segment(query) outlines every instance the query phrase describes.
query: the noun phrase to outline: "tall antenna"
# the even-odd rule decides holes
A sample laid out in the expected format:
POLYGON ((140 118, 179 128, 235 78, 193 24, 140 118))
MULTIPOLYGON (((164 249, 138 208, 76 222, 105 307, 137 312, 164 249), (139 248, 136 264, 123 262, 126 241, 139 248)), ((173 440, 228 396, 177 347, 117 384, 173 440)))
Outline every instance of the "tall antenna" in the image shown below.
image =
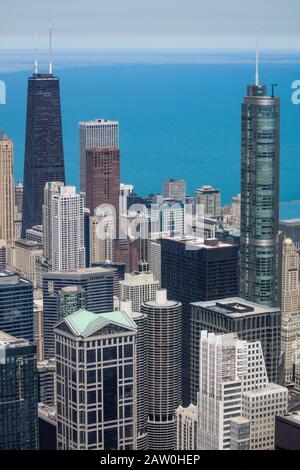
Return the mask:
POLYGON ((38 74, 38 37, 36 33, 35 34, 35 54, 34 69, 34 73, 37 74, 38 74))
POLYGON ((49 53, 49 74, 52 74, 53 67, 52 66, 52 23, 50 19, 49 28, 49 38, 50 42, 49 53))
POLYGON ((258 30, 256 33, 256 68, 255 81, 255 85, 258 86, 259 86, 259 41, 258 30))

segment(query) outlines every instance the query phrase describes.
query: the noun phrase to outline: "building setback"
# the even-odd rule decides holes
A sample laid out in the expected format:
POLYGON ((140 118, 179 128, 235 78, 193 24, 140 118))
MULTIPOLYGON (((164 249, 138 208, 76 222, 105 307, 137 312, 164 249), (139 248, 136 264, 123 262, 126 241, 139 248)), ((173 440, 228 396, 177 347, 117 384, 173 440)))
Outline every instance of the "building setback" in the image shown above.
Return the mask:
POLYGON ((208 239, 203 242, 198 239, 161 239, 161 286, 167 289, 169 298, 176 299, 182 303, 182 328, 184 332, 182 347, 182 394, 183 406, 188 406, 191 401, 190 378, 191 313, 190 302, 218 299, 234 296, 238 294, 238 246, 227 244, 214 239, 208 239))

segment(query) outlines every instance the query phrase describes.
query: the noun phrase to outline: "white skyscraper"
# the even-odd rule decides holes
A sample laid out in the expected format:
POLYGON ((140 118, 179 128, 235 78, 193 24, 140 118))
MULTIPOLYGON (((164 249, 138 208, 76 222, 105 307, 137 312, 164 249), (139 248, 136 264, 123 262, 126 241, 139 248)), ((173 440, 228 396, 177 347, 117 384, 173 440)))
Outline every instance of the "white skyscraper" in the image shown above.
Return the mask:
POLYGON ((81 122, 79 124, 79 140, 80 162, 80 192, 86 192, 86 150, 90 148, 119 148, 119 122, 103 119, 97 119, 93 121, 81 122))
POLYGON ((146 302, 150 300, 155 300, 157 291, 159 287, 159 281, 155 279, 152 272, 148 271, 142 271, 142 267, 143 267, 145 263, 139 263, 139 269, 141 270, 131 273, 125 273, 125 279, 119 282, 120 288, 120 297, 122 301, 130 300, 132 305, 132 310, 138 312, 140 311, 140 308, 143 302, 146 302))
POLYGON ((287 410, 288 389, 278 385, 269 383, 260 342, 249 342, 239 340, 236 334, 215 335, 202 330, 200 344, 200 373, 198 401, 198 449, 215 450, 223 450, 230 449, 232 440, 231 432, 232 426, 232 419, 241 416, 250 422, 250 449, 263 450, 273 449, 274 445, 275 423, 275 416, 287 410))
POLYGON ((51 203, 52 257, 52 267, 53 271, 60 271, 73 270, 85 267, 84 227, 84 197, 76 193, 75 187, 67 186, 58 188, 58 192, 53 194, 51 203))
POLYGON ((43 243, 44 257, 50 262, 52 258, 52 232, 51 227, 52 217, 51 213, 52 201, 52 195, 59 193, 59 188, 64 186, 64 182, 49 182, 45 184, 44 193, 43 218, 43 243))
POLYGON ((176 414, 177 440, 176 450, 197 450, 197 435, 198 419, 197 406, 191 404, 185 408, 181 406, 177 407, 176 414))

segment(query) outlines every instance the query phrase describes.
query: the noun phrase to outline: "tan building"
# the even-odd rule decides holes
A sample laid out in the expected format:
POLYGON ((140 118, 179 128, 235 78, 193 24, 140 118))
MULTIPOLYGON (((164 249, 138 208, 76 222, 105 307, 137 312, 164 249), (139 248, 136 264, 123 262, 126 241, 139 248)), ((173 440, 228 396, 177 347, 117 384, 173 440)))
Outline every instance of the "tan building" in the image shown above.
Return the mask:
POLYGON ((13 168, 13 142, 2 132, 0 132, 0 238, 2 246, 4 242, 8 249, 7 253, 8 257, 8 264, 10 264, 10 249, 13 245, 14 241, 14 191, 13 168))
POLYGON ((31 240, 22 239, 15 242, 13 265, 16 270, 21 276, 27 280, 32 282, 35 288, 37 287, 37 280, 36 265, 37 259, 43 257, 43 247, 36 242, 31 240))

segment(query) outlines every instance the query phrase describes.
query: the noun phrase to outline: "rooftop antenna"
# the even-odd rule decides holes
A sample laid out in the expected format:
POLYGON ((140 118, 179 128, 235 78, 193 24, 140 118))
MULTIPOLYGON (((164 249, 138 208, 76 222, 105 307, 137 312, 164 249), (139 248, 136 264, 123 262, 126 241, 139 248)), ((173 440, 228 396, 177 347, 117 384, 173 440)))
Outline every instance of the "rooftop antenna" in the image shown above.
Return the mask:
POLYGON ((36 33, 35 35, 35 54, 34 69, 34 73, 37 74, 38 74, 38 44, 37 46, 38 37, 36 33))
POLYGON ((49 53, 49 74, 52 74, 53 67, 52 66, 52 22, 50 19, 49 28, 49 38, 50 42, 49 53))
POLYGON ((275 95, 274 90, 276 86, 277 88, 278 84, 277 83, 273 83, 271 84, 272 90, 272 95, 270 96, 274 97, 275 95))
POLYGON ((259 43, 258 30, 256 33, 256 68, 255 81, 255 85, 258 86, 259 86, 259 43))

